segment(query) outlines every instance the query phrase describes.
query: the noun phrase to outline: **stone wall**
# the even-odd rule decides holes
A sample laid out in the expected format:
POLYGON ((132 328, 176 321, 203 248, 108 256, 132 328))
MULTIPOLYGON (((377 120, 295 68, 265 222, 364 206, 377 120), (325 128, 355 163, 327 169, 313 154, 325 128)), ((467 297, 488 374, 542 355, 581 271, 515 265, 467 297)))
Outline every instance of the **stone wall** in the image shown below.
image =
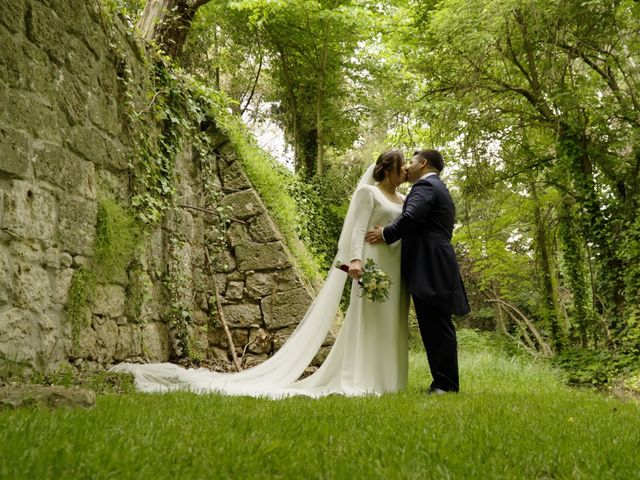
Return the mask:
POLYGON ((252 187, 225 136, 215 130, 215 182, 223 192, 222 205, 230 207, 232 220, 227 235, 227 245, 216 262, 207 261, 207 245, 213 222, 208 208, 201 165, 189 145, 184 145, 175 163, 176 206, 168 211, 161 225, 147 229, 126 271, 107 282, 98 276, 87 317, 82 319, 76 340, 67 313, 70 285, 80 269, 91 265, 96 235, 96 219, 101 199, 109 198, 126 207, 130 201, 130 165, 133 141, 126 127, 121 76, 123 57, 134 78, 146 76, 141 50, 123 28, 106 22, 97 3, 83 0, 0 0, 0 219, 0 373, 20 365, 48 372, 67 362, 93 370, 121 361, 165 361, 182 356, 169 313, 176 301, 186 309, 190 349, 201 360, 228 362, 228 344, 215 308, 215 281, 238 353, 245 352, 246 364, 262 361, 280 347, 311 303, 311 296, 294 267, 293 261, 256 190, 252 187), (181 277, 180 288, 168 295, 165 279, 173 275, 181 277))

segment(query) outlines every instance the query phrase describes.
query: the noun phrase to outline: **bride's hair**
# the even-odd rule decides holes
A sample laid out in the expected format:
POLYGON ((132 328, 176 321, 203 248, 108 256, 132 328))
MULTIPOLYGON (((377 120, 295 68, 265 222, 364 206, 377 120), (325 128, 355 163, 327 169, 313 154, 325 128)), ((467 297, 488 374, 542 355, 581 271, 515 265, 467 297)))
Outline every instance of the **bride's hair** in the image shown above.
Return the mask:
POLYGON ((399 174, 404 162, 404 154, 399 150, 395 149, 383 153, 377 158, 375 167, 373 173, 373 177, 376 182, 382 182, 393 168, 399 174))

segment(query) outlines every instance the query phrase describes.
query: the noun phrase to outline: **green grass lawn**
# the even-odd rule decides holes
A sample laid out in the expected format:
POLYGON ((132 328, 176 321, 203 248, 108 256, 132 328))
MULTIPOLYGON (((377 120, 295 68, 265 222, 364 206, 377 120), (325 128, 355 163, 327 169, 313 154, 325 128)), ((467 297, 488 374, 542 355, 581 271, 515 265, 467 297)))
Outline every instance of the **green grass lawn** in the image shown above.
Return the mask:
POLYGON ((133 394, 100 396, 93 410, 48 410, 39 408, 0 412, 0 478, 12 479, 139 478, 145 479, 276 478, 347 478, 458 478, 462 479, 511 478, 565 478, 640 479, 640 404, 606 397, 602 394, 567 388, 550 368, 507 353, 473 332, 461 332, 461 393, 427 397, 422 393, 429 383, 426 363, 420 350, 411 354, 410 386, 407 392, 374 398, 345 398, 334 396, 319 400, 294 398, 278 401, 180 393, 164 395, 133 394))

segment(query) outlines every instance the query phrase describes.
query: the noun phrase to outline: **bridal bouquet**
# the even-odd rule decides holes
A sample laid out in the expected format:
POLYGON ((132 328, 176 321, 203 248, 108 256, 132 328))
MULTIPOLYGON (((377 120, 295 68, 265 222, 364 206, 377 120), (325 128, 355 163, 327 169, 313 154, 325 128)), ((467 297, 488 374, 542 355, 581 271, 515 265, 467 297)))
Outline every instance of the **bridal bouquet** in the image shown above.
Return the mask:
MULTIPOLYGON (((364 296, 369 300, 373 302, 383 302, 388 298, 391 282, 387 274, 379 268, 375 262, 369 257, 363 267, 362 274, 357 284, 361 287, 360 296, 364 296)), ((348 273, 350 266, 340 263, 337 267, 348 273)))

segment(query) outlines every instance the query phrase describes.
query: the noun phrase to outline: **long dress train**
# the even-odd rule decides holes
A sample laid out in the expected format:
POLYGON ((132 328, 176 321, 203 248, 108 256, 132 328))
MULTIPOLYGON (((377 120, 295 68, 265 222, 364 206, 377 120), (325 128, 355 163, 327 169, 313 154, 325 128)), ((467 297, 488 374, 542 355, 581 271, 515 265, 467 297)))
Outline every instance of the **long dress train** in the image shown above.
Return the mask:
POLYGON ((123 363, 113 367, 112 371, 124 371, 134 373, 136 387, 141 391, 156 392, 185 389, 200 393, 215 392, 231 395, 244 395, 279 398, 295 395, 319 397, 335 393, 346 395, 379 394, 401 390, 406 386, 408 370, 408 296, 400 274, 400 241, 390 246, 381 243, 372 245, 364 242, 364 233, 375 225, 389 225, 401 212, 402 206, 391 201, 375 186, 372 177, 373 165, 362 178, 354 195, 345 220, 336 259, 347 264, 352 258, 373 259, 378 266, 389 275, 391 282, 388 299, 381 303, 373 303, 360 295, 360 287, 353 281, 349 306, 335 342, 322 366, 314 373, 306 378, 298 380, 319 349, 335 318, 347 277, 344 272, 336 268, 331 269, 322 288, 300 323, 286 342, 272 357, 261 364, 241 372, 228 374, 213 372, 206 369, 186 369, 170 363, 150 364, 123 363))

